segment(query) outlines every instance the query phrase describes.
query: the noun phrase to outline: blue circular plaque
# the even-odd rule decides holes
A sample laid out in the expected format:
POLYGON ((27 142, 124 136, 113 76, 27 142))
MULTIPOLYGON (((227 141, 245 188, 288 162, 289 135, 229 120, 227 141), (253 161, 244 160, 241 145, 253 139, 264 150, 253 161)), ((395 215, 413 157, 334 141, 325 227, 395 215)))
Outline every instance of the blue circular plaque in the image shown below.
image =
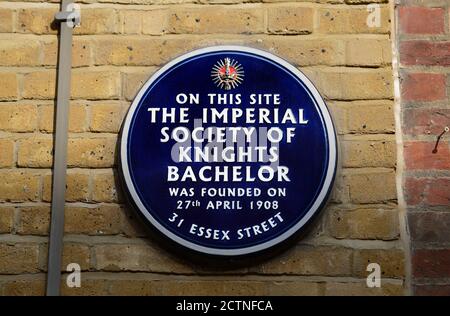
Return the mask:
POLYGON ((215 46, 194 51, 172 60, 149 79, 138 93, 127 115, 122 129, 120 161, 126 188, 137 209, 154 228, 175 242, 194 251, 213 255, 236 256, 258 252, 275 246, 297 233, 324 205, 333 185, 337 163, 337 148, 336 135, 330 114, 318 91, 304 74, 281 58, 260 50, 237 46, 215 46))

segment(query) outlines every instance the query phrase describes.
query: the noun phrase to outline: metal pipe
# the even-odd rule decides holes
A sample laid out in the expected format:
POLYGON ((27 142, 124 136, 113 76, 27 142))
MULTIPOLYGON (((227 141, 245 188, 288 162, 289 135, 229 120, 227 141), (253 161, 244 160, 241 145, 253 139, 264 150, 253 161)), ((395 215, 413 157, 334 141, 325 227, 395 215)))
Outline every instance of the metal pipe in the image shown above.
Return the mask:
POLYGON ((60 294, 61 272, 61 266, 64 230, 64 215, 66 183, 68 131, 69 105, 70 101, 71 74, 72 42, 73 23, 67 23, 71 17, 69 14, 72 10, 73 0, 62 0, 61 7, 61 11, 54 17, 60 22, 65 20, 67 22, 60 24, 59 52, 57 82, 57 89, 56 122, 54 142, 54 156, 53 175, 52 196, 51 219, 49 242, 48 262, 47 291, 47 296, 57 296, 60 294))

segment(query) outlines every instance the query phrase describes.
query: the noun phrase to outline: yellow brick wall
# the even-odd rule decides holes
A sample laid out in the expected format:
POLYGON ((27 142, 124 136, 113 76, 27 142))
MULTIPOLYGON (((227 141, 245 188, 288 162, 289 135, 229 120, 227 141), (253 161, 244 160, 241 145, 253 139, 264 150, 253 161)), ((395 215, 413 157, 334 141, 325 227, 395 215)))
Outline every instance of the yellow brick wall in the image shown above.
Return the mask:
MULTIPOLYGON (((266 0, 262 1, 220 0, 85 0, 81 2, 82 26, 75 30, 73 41, 72 97, 70 112, 64 255, 63 266, 75 261, 82 266, 82 288, 71 289, 62 284, 62 294, 242 294, 325 295, 346 294, 401 295, 405 292, 404 250, 400 234, 396 187, 396 153, 390 33, 390 6, 387 0, 306 0, 300 1, 266 0), (124 116, 135 94, 145 80, 167 61, 189 50, 216 44, 247 45, 272 52, 290 61, 312 79, 328 103, 337 124, 342 158, 342 165, 331 201, 309 233, 290 249, 268 261, 238 269, 212 269, 177 256, 158 246, 124 201, 117 172, 117 152, 118 132, 124 116), (382 288, 370 289, 365 286, 366 267, 369 262, 380 263, 383 274, 382 288), (366 25, 368 3, 381 5, 381 26, 374 28, 366 25)), ((58 39, 52 16, 59 10, 58 1, 22 0, 0 1, 0 294, 44 294, 51 190, 56 67, 58 39)))

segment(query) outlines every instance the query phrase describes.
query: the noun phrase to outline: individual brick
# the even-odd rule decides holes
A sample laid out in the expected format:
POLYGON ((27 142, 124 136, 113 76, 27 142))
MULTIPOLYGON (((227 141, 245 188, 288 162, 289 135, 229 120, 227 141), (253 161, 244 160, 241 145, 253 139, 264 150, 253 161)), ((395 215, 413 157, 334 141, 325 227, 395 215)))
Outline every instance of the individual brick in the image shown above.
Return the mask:
POLYGON ((18 143, 18 159, 17 163, 19 167, 45 168, 49 168, 52 166, 53 158, 53 140, 50 138, 42 138, 34 137, 21 140, 18 143))
POLYGON ((163 9, 164 10, 151 10, 142 12, 142 33, 148 35, 160 35, 166 33, 168 26, 168 18, 169 18, 167 10, 163 9))
POLYGON ((312 8, 292 6, 278 7, 272 8, 268 10, 268 29, 269 33, 284 34, 307 34, 312 33, 313 29, 314 21, 314 11, 312 8))
POLYGON ((157 9, 155 10, 127 10, 121 12, 121 22, 122 32, 126 34, 137 34, 156 35, 160 35, 166 32, 167 28, 168 20, 168 9, 157 9))
POLYGON ((13 229, 14 225, 14 208, 12 207, 1 207, 0 210, 0 233, 11 233, 13 229))
POLYGON ((118 33, 119 26, 117 13, 115 9, 109 8, 90 8, 82 11, 82 17, 80 27, 74 28, 74 34, 78 35, 85 34, 111 34, 118 33))
POLYGON ((118 196, 117 183, 118 179, 116 174, 111 171, 99 173, 93 175, 93 181, 92 188, 93 186, 92 197, 93 201, 98 202, 118 202, 118 196))
POLYGON ((16 28, 19 33, 51 34, 57 34, 57 26, 54 21, 54 17, 58 10, 57 8, 42 8, 34 7, 32 8, 26 8, 18 10, 17 24, 16 28))
POLYGON ((124 113, 124 109, 121 105, 117 104, 93 104, 90 108, 91 113, 90 118, 90 130, 94 132, 105 132, 118 133, 123 119, 124 113))
POLYGON ((450 142, 441 141, 436 148, 436 141, 409 141, 404 143, 404 152, 405 166, 407 170, 450 170, 450 142))
POLYGON ((35 105, 29 104, 5 103, 0 106, 0 130, 11 132, 32 132, 36 130, 37 118, 37 109, 35 105))
POLYGON ((98 245, 94 246, 95 255, 96 269, 107 271, 139 271, 162 272, 193 273, 189 266, 181 263, 178 258, 169 255, 165 255, 160 249, 156 249, 152 246, 145 244, 106 244, 104 245, 98 245))
POLYGON ((373 99, 384 99, 393 97, 393 90, 391 70, 366 69, 348 68, 333 68, 319 71, 315 70, 305 69, 304 72, 318 87, 321 92, 327 99, 338 100, 350 100, 373 99))
POLYGON ((90 247, 84 244, 71 242, 66 242, 63 247, 62 258, 62 271, 66 271, 66 268, 69 264, 74 263, 80 265, 81 270, 84 271, 89 270, 90 266, 90 247))
POLYGON ((446 126, 450 120, 450 109, 436 108, 412 108, 410 109, 403 109, 402 116, 402 123, 403 133, 407 135, 415 136, 422 135, 439 135, 443 130, 443 126, 446 126))
POLYGON ((380 265, 381 271, 381 277, 384 278, 388 277, 393 278, 403 278, 405 275, 405 256, 403 250, 399 249, 362 249, 354 251, 353 267, 355 275, 361 277, 367 277, 368 273, 366 269, 368 264, 372 263, 376 263, 380 265))
POLYGON ((271 281, 266 282, 267 286, 267 295, 272 296, 272 295, 281 296, 293 296, 291 295, 300 296, 315 296, 322 295, 322 288, 320 283, 313 282, 291 281, 271 281))
POLYGON ((168 32, 172 33, 181 34, 189 33, 193 34, 242 33, 264 33, 264 11, 256 7, 252 8, 226 7, 210 7, 206 6, 201 8, 175 8, 170 11, 168 22, 168 32), (228 18, 232 15, 232 19, 228 18))
POLYGON ((284 292, 287 295, 306 295, 304 296, 318 295, 321 291, 320 283, 315 282, 268 280, 203 280, 199 279, 173 280, 169 279, 161 280, 149 280, 133 278, 134 279, 110 280, 110 293, 113 295, 181 295, 190 293, 192 295, 283 295, 284 292))
POLYGON ((317 30, 321 33, 327 34, 342 33, 377 33, 382 34, 389 33, 390 29, 390 13, 388 7, 382 6, 380 12, 380 26, 371 26, 371 24, 367 23, 369 16, 366 6, 358 6, 342 8, 343 7, 337 8, 331 6, 326 8, 322 8, 318 10, 318 26, 317 30))
POLYGON ((41 70, 25 74, 23 80, 23 84, 22 97, 26 99, 51 99, 55 98, 56 92, 56 70, 41 70))
POLYGON ((112 41, 108 38, 100 38, 95 40, 94 45, 94 63, 97 65, 119 65, 142 66, 153 66, 162 64, 174 57, 184 52, 188 49, 194 48, 203 39, 199 38, 195 40, 186 38, 174 38, 169 41, 167 39, 156 37, 127 37, 118 38, 112 41))
POLYGON ((404 181, 404 185, 405 199, 408 205, 416 205, 423 204, 431 206, 447 206, 450 200, 450 178, 421 178, 407 177, 404 181))
POLYGON ((36 66, 40 65, 40 45, 39 41, 27 39, 15 36, 16 37, 6 37, 1 39, 2 45, 0 51, 0 66, 36 66))
POLYGON ((18 82, 16 73, 12 72, 2 72, 4 73, 0 73, 0 101, 15 100, 18 98, 18 82))
POLYGON ((290 250, 283 255, 279 256, 252 269, 259 273, 266 274, 284 274, 307 275, 344 276, 351 274, 351 258, 352 250, 347 248, 333 247, 326 247, 298 246, 290 250))
POLYGON ((82 286, 78 288, 76 287, 71 288, 67 286, 66 280, 62 279, 60 287, 61 291, 61 295, 66 296, 72 296, 76 295, 85 296, 92 296, 100 294, 106 295, 110 293, 109 288, 111 285, 111 280, 107 280, 100 278, 95 278, 91 279, 83 278, 82 281, 82 286))
POLYGON ((398 239, 400 234, 399 229, 399 215, 396 209, 370 208, 358 208, 354 209, 335 209, 330 212, 329 219, 328 229, 331 235, 332 236, 339 239, 374 239, 391 240, 398 239))
POLYGON ((13 166, 14 162, 14 143, 12 140, 6 139, 0 139, 0 168, 11 167, 13 166))
POLYGON ((66 207, 65 214, 65 232, 69 234, 105 235, 119 234, 120 230, 120 208, 117 206, 102 205, 97 207, 66 207))
POLYGON ((14 14, 14 10, 7 8, 1 8, 0 11, 0 33, 13 32, 14 25, 13 24, 14 14))
POLYGON ((397 199, 396 188, 395 174, 394 170, 384 169, 348 169, 344 175, 344 181, 349 187, 350 200, 355 203, 377 203, 379 202, 384 203, 388 201, 397 199))
POLYGON ((357 138, 355 139, 345 139, 343 142, 343 153, 342 151, 343 159, 343 167, 388 167, 395 167, 396 163, 396 144, 394 139, 365 139, 357 138))
POLYGON ((139 10, 125 10, 127 11, 123 11, 119 12, 120 23, 121 27, 121 33, 130 34, 141 34, 142 30, 142 12, 139 10))
POLYGON ((68 146, 68 158, 67 162, 69 167, 79 167, 102 168, 112 167, 115 163, 116 137, 103 137, 101 138, 77 138, 69 139, 68 146))
POLYGON ((440 66, 450 66, 450 57, 448 53, 450 50, 450 42, 444 41, 434 42, 422 40, 415 40, 413 41, 402 41, 400 44, 400 51, 399 55, 401 60, 401 65, 417 65, 440 66))
POLYGON ((402 98, 405 102, 410 101, 435 101, 442 100, 446 99, 446 76, 443 74, 421 73, 407 73, 402 75, 402 85, 401 94, 402 98))
POLYGON ((39 244, 25 243, 16 243, 12 244, 3 242, 0 245, 0 254, 2 254, 0 258, 0 274, 6 274, 34 273, 39 272, 39 244))
POLYGON ((45 296, 45 279, 41 276, 37 276, 31 275, 29 276, 18 277, 13 280, 9 280, 3 283, 2 287, 3 289, 3 295, 8 296, 45 296))
POLYGON ((450 276, 450 249, 415 249, 412 254, 412 273, 413 277, 418 278, 440 278, 438 279, 447 278, 450 276))
POLYGON ((19 219, 17 227, 17 233, 21 235, 48 235, 49 231, 50 221, 50 206, 35 206, 31 207, 18 207, 19 219))
POLYGON ((343 43, 338 40, 334 40, 325 38, 309 39, 303 39, 300 41, 294 41, 288 37, 276 36, 269 36, 250 41, 251 44, 262 49, 269 50, 277 55, 281 56, 296 65, 301 66, 328 65, 345 65, 345 48, 343 43))
POLYGON ((413 291, 414 295, 419 296, 449 296, 450 294, 450 285, 428 284, 417 284, 413 286, 413 291))
POLYGON ((38 174, 26 171, 6 170, 0 172, 0 177, 3 181, 0 181, 0 201, 22 202, 23 201, 37 201, 39 197, 39 180, 40 176, 38 174))
POLYGON ((153 281, 150 286, 161 290, 156 292, 165 295, 175 295, 178 291, 186 294, 190 292, 200 295, 281 295, 288 292, 292 295, 305 295, 307 296, 320 294, 320 284, 312 282, 297 282, 265 280, 196 280, 191 279, 183 281, 171 281, 167 280, 153 281))
POLYGON ((71 91, 72 98, 77 99, 99 100, 102 99, 117 99, 120 95, 120 76, 119 72, 113 71, 93 70, 95 71, 85 71, 81 69, 73 71, 71 91))
POLYGON ((405 295, 404 285, 400 282, 391 281, 382 279, 381 282, 382 286, 378 288, 377 287, 371 288, 368 287, 365 281, 361 282, 327 282, 325 285, 325 295, 330 296, 394 296, 401 296, 405 295))
POLYGON ((426 211, 422 212, 412 212, 408 214, 408 225, 411 238, 413 242, 442 243, 444 244, 450 240, 450 213, 446 212, 430 211, 426 211))
POLYGON ((398 10, 399 17, 400 33, 409 34, 439 34, 444 33, 445 29, 445 10, 442 8, 422 7, 406 6, 401 6, 398 10))
POLYGON ((395 125, 393 103, 388 101, 363 101, 361 102, 353 102, 348 105, 347 115, 348 129, 349 133, 368 133, 372 134, 381 133, 395 133, 395 125))
POLYGON ((391 50, 392 52, 391 44, 388 38, 384 39, 355 38, 354 38, 345 41, 346 49, 345 55, 346 57, 345 64, 352 66, 373 66, 371 67, 390 65, 392 60, 391 50))

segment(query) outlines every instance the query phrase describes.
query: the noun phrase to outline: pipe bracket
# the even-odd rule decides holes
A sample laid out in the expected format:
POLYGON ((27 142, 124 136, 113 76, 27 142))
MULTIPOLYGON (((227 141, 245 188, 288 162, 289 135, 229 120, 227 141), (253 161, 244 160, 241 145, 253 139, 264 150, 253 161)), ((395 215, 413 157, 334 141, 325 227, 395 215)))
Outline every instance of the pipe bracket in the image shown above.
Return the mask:
POLYGON ((71 27, 76 27, 80 26, 81 22, 81 12, 79 4, 71 4, 67 6, 67 11, 61 11, 55 14, 55 20, 58 22, 65 22, 71 27))

